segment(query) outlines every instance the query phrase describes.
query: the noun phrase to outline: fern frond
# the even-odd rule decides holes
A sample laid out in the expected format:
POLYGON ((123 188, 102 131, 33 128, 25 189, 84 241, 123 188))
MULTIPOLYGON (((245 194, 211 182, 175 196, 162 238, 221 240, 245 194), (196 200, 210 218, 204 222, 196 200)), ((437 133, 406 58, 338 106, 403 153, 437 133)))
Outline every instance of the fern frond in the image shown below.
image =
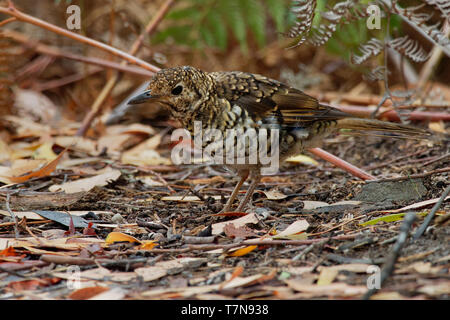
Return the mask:
POLYGON ((380 53, 383 49, 383 43, 379 40, 375 38, 371 38, 367 43, 360 45, 359 50, 361 53, 361 55, 354 55, 352 52, 350 57, 352 64, 361 64, 368 60, 370 57, 379 55, 380 53))
POLYGON ((293 2, 291 10, 296 16, 297 20, 295 24, 285 35, 290 38, 294 38, 301 37, 296 45, 302 44, 306 39, 306 35, 310 32, 315 14, 315 9, 317 4, 315 0, 297 0, 293 2))
POLYGON ((423 48, 418 41, 412 39, 407 36, 399 37, 389 41, 388 45, 393 49, 403 55, 408 57, 412 60, 416 62, 422 62, 428 59, 429 55, 423 48))
POLYGON ((385 75, 386 73, 389 74, 389 73, 384 66, 379 66, 374 69, 363 75, 363 79, 369 81, 373 82, 383 80, 385 79, 385 75))
POLYGON ((414 7, 403 8, 399 6, 396 0, 377 0, 385 6, 385 8, 393 13, 398 14, 405 22, 409 24, 427 38, 431 41, 441 46, 442 50, 450 57, 450 40, 438 29, 436 25, 431 26, 425 25, 430 15, 418 13, 417 10, 423 7, 423 5, 418 6, 414 7))
POLYGON ((430 5, 437 7, 441 12, 443 17, 450 21, 450 1, 446 0, 423 0, 430 5))
POLYGON ((328 11, 321 13, 321 17, 327 22, 320 24, 318 28, 313 28, 310 34, 310 38, 308 40, 309 43, 315 46, 320 46, 326 43, 332 36, 336 32, 337 26, 343 23, 350 23, 345 17, 352 15, 351 9, 353 8, 355 4, 353 0, 345 0, 347 1, 338 2, 333 8, 328 11))

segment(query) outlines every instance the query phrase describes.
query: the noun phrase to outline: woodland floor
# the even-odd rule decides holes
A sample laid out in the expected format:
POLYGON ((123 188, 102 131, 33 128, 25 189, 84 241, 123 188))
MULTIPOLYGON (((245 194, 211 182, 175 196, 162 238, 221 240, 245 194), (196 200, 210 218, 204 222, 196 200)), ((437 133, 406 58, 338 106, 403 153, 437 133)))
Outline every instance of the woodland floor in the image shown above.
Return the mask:
MULTIPOLYGON (((278 175, 264 177, 253 198, 253 207, 246 216, 217 215, 237 181, 235 175, 219 167, 155 165, 140 166, 123 164, 111 158, 104 152, 91 160, 80 142, 68 152, 72 161, 78 157, 80 163, 62 164, 51 176, 37 178, 0 188, 1 205, 0 232, 0 299, 80 299, 103 296, 109 299, 246 299, 361 298, 367 290, 368 266, 382 266, 392 252, 405 212, 416 212, 418 218, 412 228, 414 233, 448 184, 448 173, 438 170, 449 166, 449 143, 340 135, 327 139, 324 149, 366 170, 382 180, 378 182, 363 182, 321 160, 313 164, 297 163, 284 164, 278 175), (90 191, 60 193, 48 192, 52 185, 119 171, 105 183, 92 182, 90 191), (16 240, 7 203, 20 221, 16 240), (74 269, 78 274, 82 288, 69 286, 74 269), (250 239, 256 239, 256 246, 251 246, 250 239), (404 208, 417 203, 416 208, 404 208), (437 199, 430 204, 423 201, 437 199), (71 224, 67 212, 73 217, 71 224)), ((440 207, 431 227, 416 242, 409 238, 391 275, 372 299, 445 299, 449 298, 450 234, 449 215, 450 203, 447 198, 440 207)))

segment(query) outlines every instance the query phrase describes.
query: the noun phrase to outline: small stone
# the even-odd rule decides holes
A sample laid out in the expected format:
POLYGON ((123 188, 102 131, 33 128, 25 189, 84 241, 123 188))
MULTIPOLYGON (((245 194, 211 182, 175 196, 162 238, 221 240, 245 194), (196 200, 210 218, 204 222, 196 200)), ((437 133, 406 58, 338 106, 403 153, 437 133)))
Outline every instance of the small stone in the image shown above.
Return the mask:
POLYGON ((111 219, 112 222, 116 224, 124 223, 125 221, 125 219, 118 213, 114 215, 111 219))

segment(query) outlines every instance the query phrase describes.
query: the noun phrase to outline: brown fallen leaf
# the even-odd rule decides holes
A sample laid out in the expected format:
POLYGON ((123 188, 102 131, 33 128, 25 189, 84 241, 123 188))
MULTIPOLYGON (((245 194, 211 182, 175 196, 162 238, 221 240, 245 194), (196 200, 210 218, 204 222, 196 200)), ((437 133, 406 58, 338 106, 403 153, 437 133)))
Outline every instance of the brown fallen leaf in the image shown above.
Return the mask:
POLYGON ((255 213, 250 213, 240 218, 223 222, 213 224, 212 227, 212 235, 217 235, 223 232, 225 227, 227 224, 231 224, 235 227, 237 228, 251 223, 256 225, 259 221, 255 213))
POLYGON ((7 177, 8 179, 14 183, 22 183, 27 181, 31 179, 31 178, 48 176, 49 175, 55 170, 58 163, 61 159, 63 155, 67 150, 67 148, 66 148, 53 160, 48 163, 47 165, 36 171, 34 171, 26 175, 17 177, 7 177))
POLYGON ((68 297, 68 299, 75 300, 86 300, 101 293, 109 290, 109 288, 107 287, 99 286, 95 286, 93 287, 87 287, 76 290, 71 293, 68 297))
POLYGON ((231 223, 226 225, 225 226, 223 230, 227 237, 234 238, 238 238, 247 239, 245 238, 256 236, 256 234, 253 230, 246 226, 236 227, 232 224, 231 223))

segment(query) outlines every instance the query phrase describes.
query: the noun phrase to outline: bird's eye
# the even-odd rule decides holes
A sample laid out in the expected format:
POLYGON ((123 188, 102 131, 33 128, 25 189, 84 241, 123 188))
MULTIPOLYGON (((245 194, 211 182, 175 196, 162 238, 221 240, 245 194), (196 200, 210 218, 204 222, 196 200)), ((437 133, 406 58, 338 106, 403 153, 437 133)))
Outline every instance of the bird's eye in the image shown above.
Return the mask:
POLYGON ((176 87, 172 89, 171 93, 174 95, 178 95, 181 94, 181 93, 183 89, 184 88, 180 85, 176 86, 176 87))

